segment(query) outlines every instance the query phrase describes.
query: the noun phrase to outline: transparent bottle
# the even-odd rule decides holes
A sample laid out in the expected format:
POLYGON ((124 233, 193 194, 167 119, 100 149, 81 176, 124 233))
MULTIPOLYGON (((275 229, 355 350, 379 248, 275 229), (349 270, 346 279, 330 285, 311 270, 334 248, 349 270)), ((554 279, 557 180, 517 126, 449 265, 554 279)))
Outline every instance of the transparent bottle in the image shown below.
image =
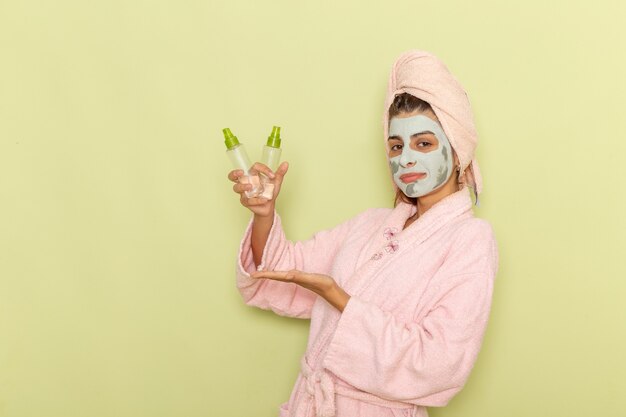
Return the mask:
POLYGON ((259 196, 263 191, 263 186, 258 175, 251 175, 250 170, 252 165, 243 144, 238 141, 237 137, 233 135, 229 128, 224 128, 223 132, 225 140, 225 144, 227 148, 226 152, 234 168, 244 170, 245 175, 239 178, 239 182, 243 184, 252 184, 252 190, 245 191, 245 195, 250 198, 259 196))
MULTIPOLYGON (((279 166, 282 149, 280 147, 281 143, 280 130, 281 128, 277 126, 273 126, 272 131, 263 149, 261 162, 269 167, 274 173, 279 166)), ((270 179, 263 175, 262 174, 261 181, 264 189, 261 196, 268 199, 273 199, 274 185, 270 179)))

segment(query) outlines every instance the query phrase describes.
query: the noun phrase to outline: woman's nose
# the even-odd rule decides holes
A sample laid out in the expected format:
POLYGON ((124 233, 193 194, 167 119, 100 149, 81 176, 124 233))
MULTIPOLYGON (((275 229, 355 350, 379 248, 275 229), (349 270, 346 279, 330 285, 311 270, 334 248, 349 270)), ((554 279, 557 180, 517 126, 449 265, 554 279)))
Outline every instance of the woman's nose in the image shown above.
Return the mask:
POLYGON ((399 161, 401 166, 405 168, 414 166, 416 163, 415 159, 410 157, 410 154, 407 153, 403 153, 399 161))

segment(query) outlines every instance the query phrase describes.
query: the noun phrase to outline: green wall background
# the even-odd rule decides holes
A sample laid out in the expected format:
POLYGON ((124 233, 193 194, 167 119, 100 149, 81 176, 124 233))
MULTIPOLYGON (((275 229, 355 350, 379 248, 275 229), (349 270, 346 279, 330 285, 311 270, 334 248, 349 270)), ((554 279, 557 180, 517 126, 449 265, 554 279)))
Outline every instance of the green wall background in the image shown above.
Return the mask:
POLYGON ((477 216, 490 220, 497 234, 501 259, 490 322, 479 359, 465 389, 445 408, 431 410, 432 417, 615 416, 625 413, 626 338, 623 164, 626 124, 624 116, 626 58, 623 50, 625 5, 616 1, 437 2, 283 1, 27 1, 0 1, 0 417, 277 416, 279 404, 288 400, 308 334, 308 323, 244 306, 234 285, 234 257, 249 215, 231 189, 221 129, 229 126, 257 159, 273 124, 283 127, 284 159, 292 163, 278 203, 289 238, 297 240, 334 225, 369 207, 390 207, 392 198, 382 144, 382 108, 388 73, 395 58, 409 48, 427 49, 442 58, 465 87, 473 105, 480 136, 478 156, 486 183, 477 216))

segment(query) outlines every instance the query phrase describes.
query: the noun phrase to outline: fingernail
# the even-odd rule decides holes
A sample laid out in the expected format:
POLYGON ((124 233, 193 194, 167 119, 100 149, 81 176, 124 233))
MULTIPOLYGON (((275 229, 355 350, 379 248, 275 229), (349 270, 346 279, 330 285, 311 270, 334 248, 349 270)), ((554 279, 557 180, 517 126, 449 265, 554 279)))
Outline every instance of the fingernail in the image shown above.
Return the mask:
POLYGON ((272 180, 273 179, 275 178, 275 174, 273 172, 269 172, 269 176, 272 180))

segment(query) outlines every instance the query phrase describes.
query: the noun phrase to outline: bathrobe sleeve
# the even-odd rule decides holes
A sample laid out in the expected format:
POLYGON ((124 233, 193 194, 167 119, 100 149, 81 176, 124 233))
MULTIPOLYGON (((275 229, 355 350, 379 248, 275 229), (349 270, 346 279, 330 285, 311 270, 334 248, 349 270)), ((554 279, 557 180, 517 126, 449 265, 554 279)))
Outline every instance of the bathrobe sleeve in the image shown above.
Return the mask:
MULTIPOLYGON (((357 226, 359 222, 366 221, 369 215, 374 209, 369 209, 329 230, 325 230, 315 233, 309 240, 294 242, 288 240, 283 230, 280 217, 275 210, 272 226, 264 249, 259 267, 267 270, 286 271, 295 269, 311 273, 316 273, 328 275, 336 253, 339 248, 352 229, 357 226)), ((250 277, 250 272, 256 271, 251 246, 251 236, 253 219, 251 219, 241 241, 236 267, 237 287, 244 301, 248 305, 274 311, 277 315, 299 318, 310 318, 312 307, 318 297, 316 293, 294 283, 284 282, 267 279, 255 279, 250 277)))
POLYGON ((471 226, 457 234, 458 240, 454 242, 446 259, 431 281, 435 290, 426 315, 418 322, 407 319, 403 320, 367 301, 353 296, 346 305, 324 360, 324 367, 355 387, 385 399, 405 402, 423 406, 445 406, 463 387, 478 355, 487 323, 490 310, 494 278, 497 271, 498 257, 496 242, 490 224, 483 220, 475 219, 471 226))

